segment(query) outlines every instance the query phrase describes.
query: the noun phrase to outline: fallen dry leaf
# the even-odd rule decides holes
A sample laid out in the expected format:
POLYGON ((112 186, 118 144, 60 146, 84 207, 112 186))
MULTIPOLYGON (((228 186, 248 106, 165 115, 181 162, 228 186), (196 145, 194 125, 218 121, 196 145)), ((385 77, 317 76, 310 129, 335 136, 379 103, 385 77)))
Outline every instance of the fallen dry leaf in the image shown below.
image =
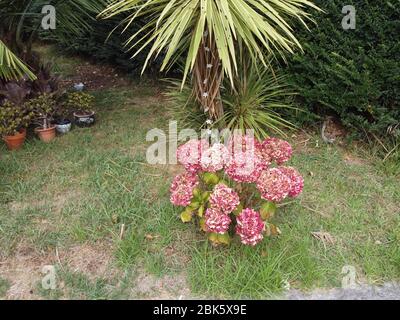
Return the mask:
POLYGON ((168 256, 173 256, 171 255, 175 254, 175 249, 172 247, 170 246, 165 249, 165 254, 168 256))
POLYGON ((148 234, 145 236, 146 240, 147 240, 151 241, 158 238, 160 237, 158 235, 154 235, 148 234))
POLYGON ((262 258, 263 257, 267 257, 268 256, 268 252, 263 250, 261 253, 262 258))
POLYGON ((312 236, 317 239, 323 242, 325 246, 327 244, 331 245, 335 244, 336 240, 334 238, 330 233, 326 232, 311 232, 312 236))

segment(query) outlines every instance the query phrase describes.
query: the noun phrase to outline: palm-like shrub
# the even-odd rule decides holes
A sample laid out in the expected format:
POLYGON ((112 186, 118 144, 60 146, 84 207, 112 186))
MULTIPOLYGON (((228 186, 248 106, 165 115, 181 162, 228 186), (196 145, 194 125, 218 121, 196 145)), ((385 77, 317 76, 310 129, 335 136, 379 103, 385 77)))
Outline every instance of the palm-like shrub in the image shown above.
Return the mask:
POLYGON ((291 24, 293 18, 303 23, 309 18, 309 14, 305 11, 307 7, 318 9, 313 3, 307 0, 276 0, 272 1, 260 0, 143 0, 116 0, 111 3, 100 16, 108 18, 120 14, 132 13, 121 22, 126 25, 124 30, 128 30, 135 19, 146 16, 149 21, 142 29, 131 36, 127 42, 128 49, 137 48, 136 55, 149 45, 151 48, 143 68, 147 66, 149 60, 165 51, 165 56, 160 70, 165 70, 181 56, 186 53, 186 61, 184 69, 184 82, 190 71, 192 74, 194 95, 204 111, 209 112, 210 116, 217 119, 223 116, 223 108, 220 93, 220 86, 225 74, 233 87, 234 77, 238 69, 237 57, 238 43, 242 42, 249 52, 251 60, 261 62, 266 65, 265 53, 271 53, 283 56, 287 53, 292 53, 295 48, 301 47, 294 34, 291 24))
POLYGON ((171 102, 169 110, 181 126, 188 128, 198 127, 203 128, 226 128, 232 131, 236 129, 244 133, 249 129, 253 129, 256 138, 263 140, 273 133, 283 136, 286 136, 284 129, 290 129, 294 127, 292 123, 284 119, 281 115, 283 110, 298 110, 291 105, 293 92, 287 84, 286 77, 278 75, 272 68, 258 68, 247 59, 247 55, 241 55, 238 61, 238 75, 234 79, 234 90, 230 86, 230 81, 225 78, 221 91, 221 96, 224 106, 224 115, 219 119, 211 123, 206 114, 199 109, 192 92, 187 84, 180 90, 180 83, 176 80, 168 80, 169 85, 167 92, 167 96, 171 102))
POLYGON ((206 121, 208 120, 208 115, 198 108, 199 106, 193 95, 193 91, 187 82, 183 87, 179 79, 167 79, 165 80, 167 83, 166 94, 165 94, 168 99, 168 111, 178 123, 182 128, 203 128, 207 127, 206 121))
POLYGON ((294 127, 291 123, 283 118, 279 112, 283 109, 296 109, 290 105, 290 98, 293 94, 287 84, 285 77, 277 75, 272 68, 258 68, 252 63, 247 62, 246 55, 240 58, 239 67, 239 74, 234 80, 234 90, 228 87, 229 83, 226 83, 222 92, 222 98, 225 110, 223 117, 214 123, 214 126, 219 127, 223 125, 230 130, 239 130, 245 133, 247 129, 253 129, 256 137, 261 140, 267 138, 272 132, 285 137, 286 135, 283 129, 290 129, 294 127))

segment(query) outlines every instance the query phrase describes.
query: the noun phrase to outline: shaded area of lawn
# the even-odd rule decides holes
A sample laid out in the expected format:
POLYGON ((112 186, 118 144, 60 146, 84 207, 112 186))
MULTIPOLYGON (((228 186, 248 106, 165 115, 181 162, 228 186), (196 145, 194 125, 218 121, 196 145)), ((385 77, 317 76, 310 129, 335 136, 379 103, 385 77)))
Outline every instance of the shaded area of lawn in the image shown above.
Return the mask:
MULTIPOLYGON (((246 248, 236 242, 229 248, 213 248, 192 225, 183 225, 179 219, 179 211, 169 203, 169 183, 178 169, 172 166, 150 166, 145 161, 147 130, 157 127, 165 128, 170 117, 166 109, 166 104, 157 86, 133 83, 129 86, 94 91, 99 121, 92 129, 76 129, 47 146, 31 137, 22 151, 11 153, 0 147, 0 295, 10 297, 49 298, 124 298, 213 296, 265 298, 278 293, 286 287, 306 288, 339 286, 343 276, 341 272, 343 266, 352 265, 357 268, 359 280, 377 283, 391 279, 398 279, 400 274, 400 220, 399 215, 400 194, 399 181, 394 177, 386 176, 369 161, 357 158, 353 153, 334 146, 325 145, 315 136, 291 137, 298 150, 292 162, 305 176, 306 183, 304 192, 299 200, 281 208, 275 221, 283 231, 281 237, 266 240, 256 248, 246 248), (44 265, 56 265, 58 272, 59 289, 49 292, 40 288, 41 270, 44 265), (326 244, 312 237, 311 232, 329 232, 335 240, 335 244, 326 244)), ((70 58, 61 58, 66 66, 70 58)), ((73 60, 73 65, 79 65, 80 60, 73 60)))

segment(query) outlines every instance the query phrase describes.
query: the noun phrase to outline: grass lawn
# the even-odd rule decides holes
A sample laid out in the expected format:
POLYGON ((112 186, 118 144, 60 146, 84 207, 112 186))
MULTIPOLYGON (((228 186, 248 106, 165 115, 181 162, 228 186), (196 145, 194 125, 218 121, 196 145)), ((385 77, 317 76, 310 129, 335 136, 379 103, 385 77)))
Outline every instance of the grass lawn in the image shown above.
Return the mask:
MULTIPOLYGON (((281 208, 275 220, 283 232, 279 238, 267 239, 255 248, 245 247, 235 242, 228 248, 211 246, 193 226, 181 224, 178 210, 169 203, 170 181, 179 168, 175 166, 151 166, 146 163, 146 132, 153 128, 165 128, 170 118, 159 86, 144 81, 128 83, 124 85, 94 89, 98 123, 90 129, 76 129, 47 145, 31 136, 22 150, 12 153, 0 145, 0 298, 77 298, 92 299, 201 297, 268 298, 281 293, 289 283, 292 288, 309 289, 320 287, 327 288, 341 285, 343 266, 349 265, 357 267, 357 281, 377 283, 400 279, 400 177, 387 175, 370 159, 359 158, 355 149, 323 144, 317 135, 300 133, 291 137, 296 150, 292 163, 305 177, 305 190, 298 200, 281 208), (55 265, 57 272, 57 290, 47 291, 41 288, 42 268, 46 265, 55 265), (313 237, 312 232, 327 232, 334 238, 333 244, 313 237)), ((86 64, 77 58, 59 57, 61 73, 67 65, 66 77, 72 75, 71 66, 86 64)))

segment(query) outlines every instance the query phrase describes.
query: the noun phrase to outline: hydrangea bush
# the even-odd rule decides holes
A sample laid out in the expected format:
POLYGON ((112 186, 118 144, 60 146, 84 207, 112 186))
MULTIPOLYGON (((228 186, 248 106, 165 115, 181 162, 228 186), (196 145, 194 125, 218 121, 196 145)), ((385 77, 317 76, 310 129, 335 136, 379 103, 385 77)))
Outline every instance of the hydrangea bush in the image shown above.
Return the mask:
POLYGON ((281 234, 279 228, 272 224, 271 220, 275 214, 278 204, 288 197, 295 198, 303 191, 304 181, 297 169, 283 165, 292 157, 292 147, 288 142, 275 138, 268 138, 262 142, 249 135, 241 135, 235 134, 228 141, 227 145, 217 143, 210 146, 207 140, 191 140, 178 148, 177 153, 177 160, 185 167, 185 172, 175 177, 170 190, 172 204, 186 208, 181 214, 182 221, 186 223, 193 221, 197 223, 201 231, 205 232, 214 244, 229 244, 236 234, 244 245, 254 246, 262 241, 265 236, 272 236, 281 234))

